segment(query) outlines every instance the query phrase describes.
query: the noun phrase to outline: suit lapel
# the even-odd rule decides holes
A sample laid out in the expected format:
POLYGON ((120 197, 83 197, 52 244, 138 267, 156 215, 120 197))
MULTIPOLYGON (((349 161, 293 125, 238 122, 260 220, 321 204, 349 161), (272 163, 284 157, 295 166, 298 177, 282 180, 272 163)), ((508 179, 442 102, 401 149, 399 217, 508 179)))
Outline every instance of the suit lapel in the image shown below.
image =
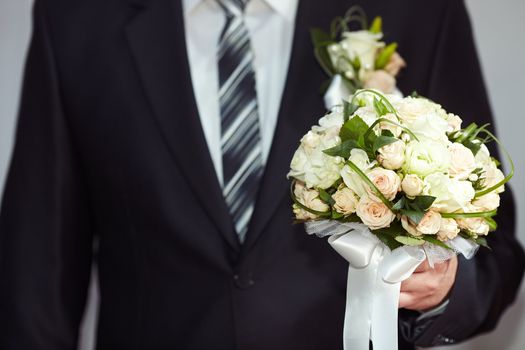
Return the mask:
MULTIPOLYGON (((267 162, 254 212, 246 240, 243 245, 243 254, 247 253, 253 246, 281 203, 284 195, 288 195, 290 183, 286 178, 292 156, 299 143, 300 139, 320 116, 324 109, 319 91, 319 86, 325 78, 314 58, 309 29, 317 21, 315 7, 309 2, 299 0, 299 7, 297 11, 294 38, 287 79, 279 114, 278 121, 269 157, 267 162)), ((290 207, 290 226, 292 223, 292 215, 290 207)))
POLYGON ((189 185, 202 206, 203 210, 211 219, 233 249, 239 251, 239 243, 229 215, 207 146, 193 94, 185 41, 181 1, 156 0, 146 2, 126 28, 126 33, 137 67, 160 129, 175 161, 180 167, 189 185))

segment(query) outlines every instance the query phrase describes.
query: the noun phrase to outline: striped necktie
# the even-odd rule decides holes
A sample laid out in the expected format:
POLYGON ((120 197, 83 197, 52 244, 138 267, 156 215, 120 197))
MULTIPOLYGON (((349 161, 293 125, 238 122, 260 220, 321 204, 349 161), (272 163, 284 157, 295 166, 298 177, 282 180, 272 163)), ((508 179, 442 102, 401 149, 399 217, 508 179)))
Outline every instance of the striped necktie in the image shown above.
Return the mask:
POLYGON ((243 243, 253 211, 263 169, 258 109, 256 96, 255 75, 252 63, 253 59, 253 53, 251 49, 248 31, 243 18, 243 13, 247 0, 217 0, 226 17, 226 23, 220 36, 218 48, 219 100, 221 120, 221 144, 223 168, 223 194, 241 243, 243 243))

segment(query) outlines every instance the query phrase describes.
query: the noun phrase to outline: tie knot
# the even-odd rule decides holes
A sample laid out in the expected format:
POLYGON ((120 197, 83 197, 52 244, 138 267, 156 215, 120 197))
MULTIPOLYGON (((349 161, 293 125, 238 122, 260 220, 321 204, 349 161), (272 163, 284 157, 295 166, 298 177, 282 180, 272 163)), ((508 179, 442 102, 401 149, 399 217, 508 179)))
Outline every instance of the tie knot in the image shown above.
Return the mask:
POLYGON ((225 13, 227 17, 233 17, 240 16, 243 14, 246 5, 249 0, 217 0, 218 3, 225 13))

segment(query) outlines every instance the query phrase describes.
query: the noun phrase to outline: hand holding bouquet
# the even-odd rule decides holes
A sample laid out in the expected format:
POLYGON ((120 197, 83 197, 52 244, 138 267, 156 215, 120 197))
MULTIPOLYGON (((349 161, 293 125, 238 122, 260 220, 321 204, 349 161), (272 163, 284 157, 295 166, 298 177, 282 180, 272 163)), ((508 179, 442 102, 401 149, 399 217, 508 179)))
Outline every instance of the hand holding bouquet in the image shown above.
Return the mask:
POLYGON ((364 89, 358 91, 347 101, 331 110, 303 138, 292 160, 289 176, 292 180, 293 211, 297 220, 306 223, 307 232, 322 237, 329 236, 331 246, 350 263, 345 330, 345 347, 355 349, 368 347, 370 332, 376 349, 393 349, 392 341, 397 337, 397 306, 400 282, 407 278, 426 258, 431 265, 446 260, 459 253, 470 259, 480 245, 487 245, 485 237, 498 226, 494 219, 499 205, 499 196, 514 170, 506 177, 499 168, 499 162, 491 156, 485 144, 490 141, 499 142, 487 129, 487 125, 479 126, 472 124, 461 130, 461 118, 444 110, 440 105, 422 97, 401 97, 397 95, 384 95, 376 90, 364 89))

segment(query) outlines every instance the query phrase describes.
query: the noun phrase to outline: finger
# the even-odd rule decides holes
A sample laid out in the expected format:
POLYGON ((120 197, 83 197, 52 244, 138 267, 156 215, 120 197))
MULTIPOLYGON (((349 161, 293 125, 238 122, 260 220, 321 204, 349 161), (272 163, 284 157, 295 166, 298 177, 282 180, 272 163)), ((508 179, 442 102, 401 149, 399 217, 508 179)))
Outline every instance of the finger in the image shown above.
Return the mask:
POLYGON ((423 293, 425 295, 431 294, 436 291, 439 287, 440 282, 444 276, 442 274, 431 271, 427 271, 415 274, 414 274, 409 278, 401 283, 401 292, 419 293, 423 293))
POLYGON ((426 271, 430 269, 430 266, 428 262, 428 259, 427 259, 419 265, 414 272, 415 273, 425 272, 426 271))
POLYGON ((417 294, 411 293, 400 293, 398 307, 401 308, 413 309, 415 305, 416 306, 421 303, 421 299, 417 294))

